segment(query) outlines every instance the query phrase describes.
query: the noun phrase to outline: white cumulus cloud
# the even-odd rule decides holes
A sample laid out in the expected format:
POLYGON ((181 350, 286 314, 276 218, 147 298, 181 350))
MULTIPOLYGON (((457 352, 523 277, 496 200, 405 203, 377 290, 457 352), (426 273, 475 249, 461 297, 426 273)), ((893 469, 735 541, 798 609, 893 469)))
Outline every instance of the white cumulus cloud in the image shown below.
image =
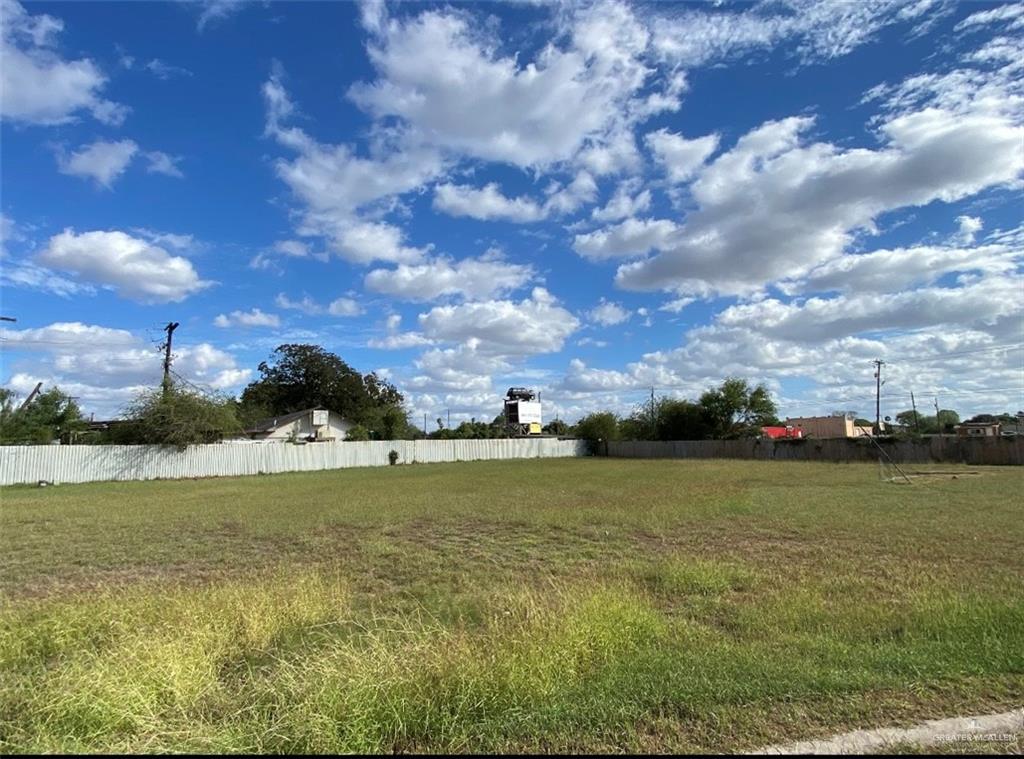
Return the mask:
POLYGON ((229 314, 220 314, 214 320, 214 325, 221 328, 242 327, 279 327, 281 323, 277 315, 264 312, 258 308, 253 308, 249 311, 234 310, 229 314))
POLYGON ((427 301, 446 296, 457 295, 467 299, 486 299, 498 294, 515 290, 529 282, 535 276, 532 267, 499 260, 473 258, 454 261, 442 257, 419 265, 400 265, 394 269, 376 269, 366 275, 364 282, 367 290, 407 300, 427 301))
POLYGON ((602 298, 601 302, 594 308, 589 311, 587 315, 590 320, 603 326, 613 326, 628 321, 631 316, 631 312, 623 307, 619 304, 607 301, 602 298))
POLYGON ((91 231, 78 234, 72 229, 66 229, 61 233, 52 237, 37 259, 45 265, 75 274, 80 280, 112 289, 123 297, 145 303, 179 302, 213 283, 201 280, 189 259, 171 255, 161 247, 119 231, 91 231))
POLYGON ((363 309, 354 299, 345 297, 340 297, 331 302, 328 307, 328 313, 333 316, 346 317, 358 316, 363 313, 363 309))
POLYGON ((108 79, 90 59, 64 60, 56 50, 56 37, 64 28, 63 21, 47 14, 32 15, 16 0, 1 0, 0 11, 3 21, 0 27, 0 58, 4 62, 0 69, 0 115, 3 119, 19 123, 46 125, 62 124, 72 120, 81 112, 88 112, 97 120, 106 124, 119 125, 127 115, 126 107, 100 97, 108 79))
POLYGON ((502 194, 496 183, 490 183, 481 188, 445 183, 435 187, 433 205, 435 209, 453 216, 465 216, 481 220, 504 220, 516 222, 530 222, 542 220, 546 215, 545 209, 535 201, 529 197, 508 198, 502 194))
POLYGON ((1004 117, 985 113, 955 114, 934 107, 892 118, 880 127, 885 143, 880 149, 842 149, 827 143, 806 143, 800 138, 814 121, 802 116, 766 123, 740 138, 736 145, 701 171, 690 190, 699 207, 676 230, 656 241, 638 234, 642 242, 631 245, 614 228, 577 239, 576 248, 583 256, 600 257, 625 253, 642 254, 651 246, 659 251, 655 256, 619 267, 616 283, 628 289, 675 289, 682 294, 716 291, 727 294, 751 293, 772 281, 795 277, 843 253, 856 232, 873 232, 876 217, 887 211, 924 205, 936 200, 952 202, 989 187, 1014 183, 1024 166, 1024 154, 1020 149, 1024 130, 1004 117))
POLYGON ((426 337, 442 341, 465 344, 484 355, 522 356, 560 351, 565 341, 579 326, 579 320, 557 302, 546 289, 534 288, 530 297, 520 301, 498 300, 439 306, 419 316, 420 327, 426 337))
POLYGON ((662 129, 646 135, 645 141, 655 158, 665 169, 670 180, 675 183, 683 183, 693 178, 718 146, 719 139, 718 135, 710 135, 694 139, 687 139, 666 129, 662 129))
POLYGON ((461 155, 527 167, 544 166, 571 158, 591 140, 602 141, 629 112, 632 100, 648 81, 651 71, 642 61, 650 35, 625 4, 606 1, 576 12, 569 41, 564 47, 548 46, 534 60, 525 62, 498 53, 496 43, 469 12, 428 10, 412 18, 380 18, 368 52, 379 79, 351 87, 350 98, 377 118, 397 117, 421 141, 461 155), (430 67, 417 64, 430 59, 430 67))
POLYGON ((635 219, 629 218, 617 225, 588 233, 576 235, 573 246, 580 255, 591 260, 601 260, 642 255, 653 249, 660 248, 668 244, 679 227, 672 221, 661 219, 635 219))
POLYGON ((138 152, 138 145, 133 140, 125 140, 110 142, 99 140, 68 155, 58 154, 58 164, 60 172, 68 175, 94 179, 99 185, 109 189, 114 181, 122 175, 138 152))

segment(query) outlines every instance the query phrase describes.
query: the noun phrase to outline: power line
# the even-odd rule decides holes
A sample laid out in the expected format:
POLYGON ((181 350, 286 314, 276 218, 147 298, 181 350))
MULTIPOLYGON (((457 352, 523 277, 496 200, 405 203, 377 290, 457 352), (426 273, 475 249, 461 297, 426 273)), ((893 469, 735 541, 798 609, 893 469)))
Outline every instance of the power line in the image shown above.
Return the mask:
POLYGON ((182 383, 208 397, 217 397, 218 393, 211 387, 203 387, 188 379, 177 372, 173 369, 170 370, 170 375, 182 383))
MULTIPOLYGON (((952 395, 954 396, 968 394, 985 394, 1005 392, 1014 392, 1024 394, 1024 387, 1012 387, 1010 388, 992 388, 964 389, 960 390, 946 389, 941 390, 942 395, 952 395)), ((928 394, 934 394, 941 391, 935 390, 928 394)))

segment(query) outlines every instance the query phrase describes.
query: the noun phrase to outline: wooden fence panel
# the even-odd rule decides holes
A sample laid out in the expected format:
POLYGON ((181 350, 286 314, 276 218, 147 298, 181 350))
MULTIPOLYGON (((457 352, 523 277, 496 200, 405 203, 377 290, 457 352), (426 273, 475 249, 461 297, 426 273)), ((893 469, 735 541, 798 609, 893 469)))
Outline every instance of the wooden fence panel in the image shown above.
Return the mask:
MULTIPOLYGON (((879 459, 879 449, 867 438, 816 439, 808 438, 797 441, 757 439, 751 440, 653 441, 612 441, 603 446, 606 456, 627 458, 742 459, 799 461, 852 462, 873 462, 879 459)), ((879 445, 896 463, 962 463, 972 465, 1024 465, 1024 438, 964 438, 950 436, 926 438, 921 440, 878 440, 879 445)))

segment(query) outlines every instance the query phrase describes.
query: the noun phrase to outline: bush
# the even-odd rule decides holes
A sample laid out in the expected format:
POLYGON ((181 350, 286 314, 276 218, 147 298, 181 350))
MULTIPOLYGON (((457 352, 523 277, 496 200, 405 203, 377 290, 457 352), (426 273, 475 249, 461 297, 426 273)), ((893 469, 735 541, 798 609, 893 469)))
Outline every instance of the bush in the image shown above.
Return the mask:
POLYGON ((619 439, 619 422, 615 414, 610 412, 595 412, 584 417, 578 422, 575 428, 575 435, 580 438, 592 441, 605 441, 619 439))
POLYGON ((612 412, 596 412, 582 418, 575 427, 575 435, 587 441, 591 455, 596 455, 600 450, 600 442, 619 439, 620 435, 618 417, 612 412))
POLYGON ((144 391, 125 409, 126 422, 112 430, 113 442, 132 444, 154 444, 174 446, 181 449, 193 444, 215 443, 230 435, 241 433, 242 428, 237 418, 234 405, 230 400, 171 385, 167 389, 144 391))
POLYGON ((355 442, 368 441, 370 437, 368 429, 362 425, 356 424, 347 431, 345 438, 346 441, 351 441, 355 442))
POLYGON ((391 450, 388 455, 389 464, 393 466, 397 464, 399 459, 399 453, 395 450, 391 450))
POLYGON ((14 392, 6 388, 0 388, 0 444, 47 444, 58 438, 68 443, 74 434, 84 429, 86 425, 74 400, 57 388, 52 388, 40 394, 21 410, 16 403, 14 392))

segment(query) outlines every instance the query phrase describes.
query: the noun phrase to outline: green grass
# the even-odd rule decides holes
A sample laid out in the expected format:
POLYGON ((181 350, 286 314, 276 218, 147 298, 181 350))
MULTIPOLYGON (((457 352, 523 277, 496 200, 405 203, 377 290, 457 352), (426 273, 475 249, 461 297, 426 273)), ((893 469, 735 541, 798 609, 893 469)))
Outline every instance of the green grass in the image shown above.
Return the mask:
POLYGON ((921 479, 910 485, 883 483, 872 466, 738 461, 637 461, 584 459, 464 463, 196 481, 7 488, 0 492, 0 752, 134 751, 388 752, 397 751, 734 751, 850 730, 1024 705, 1024 543, 1019 468, 970 469, 981 476, 921 479))

